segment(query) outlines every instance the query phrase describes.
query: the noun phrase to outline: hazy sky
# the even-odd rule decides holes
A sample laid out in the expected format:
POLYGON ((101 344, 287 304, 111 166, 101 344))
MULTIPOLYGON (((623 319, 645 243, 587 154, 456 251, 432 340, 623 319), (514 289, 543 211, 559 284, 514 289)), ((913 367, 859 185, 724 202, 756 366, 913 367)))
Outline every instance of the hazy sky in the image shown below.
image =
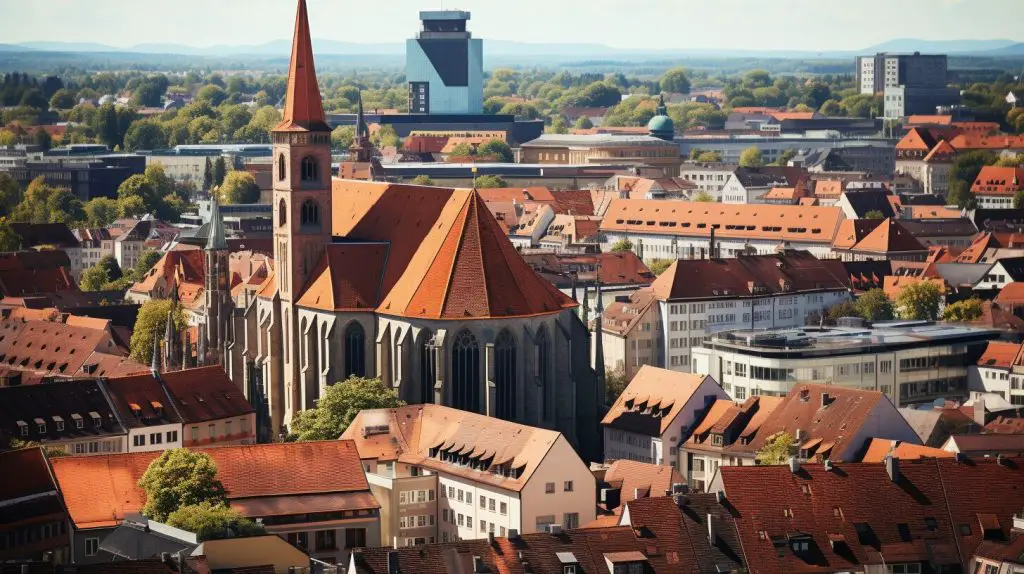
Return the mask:
MULTIPOLYGON (((402 41, 416 32, 418 10, 442 7, 468 9, 474 14, 470 26, 476 37, 531 42, 575 42, 598 43, 625 48, 855 50, 894 38, 953 39, 1006 39, 1024 41, 1024 0, 444 0, 308 0, 314 37, 363 43, 402 41)), ((290 37, 295 7, 295 0, 0 0, 0 43, 48 40, 101 43, 124 47, 142 43, 175 43, 196 46, 219 44, 255 44, 290 37)))

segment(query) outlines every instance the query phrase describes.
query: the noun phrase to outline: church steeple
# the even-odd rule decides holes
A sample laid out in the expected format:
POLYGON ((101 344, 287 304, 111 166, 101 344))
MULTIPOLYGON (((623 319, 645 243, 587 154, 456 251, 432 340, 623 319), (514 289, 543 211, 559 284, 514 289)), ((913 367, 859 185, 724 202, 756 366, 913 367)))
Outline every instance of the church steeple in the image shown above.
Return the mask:
POLYGON ((306 0, 299 0, 296 19, 283 119, 273 131, 331 131, 325 120, 321 96, 315 69, 306 0))
POLYGON ((369 163, 372 159, 372 145, 370 141, 369 132, 365 119, 363 104, 360 91, 358 98, 357 109, 357 114, 355 130, 355 137, 349 151, 350 151, 351 161, 362 163, 369 163))

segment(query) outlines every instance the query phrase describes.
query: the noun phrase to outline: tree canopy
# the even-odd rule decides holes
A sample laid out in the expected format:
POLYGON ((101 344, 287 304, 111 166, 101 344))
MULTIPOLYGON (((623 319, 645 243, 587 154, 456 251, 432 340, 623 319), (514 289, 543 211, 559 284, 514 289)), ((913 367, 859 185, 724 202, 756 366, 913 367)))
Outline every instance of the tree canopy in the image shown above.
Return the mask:
MULTIPOLYGON (((153 520, 165 522, 172 513, 184 507, 206 503, 213 506, 226 504, 226 495, 224 487, 217 477, 217 466, 208 454, 180 448, 165 451, 151 463, 138 483, 146 494, 146 502, 142 509, 143 514, 153 520)), ((179 516, 183 521, 186 516, 179 516)))
POLYGON ((779 465, 786 464, 790 456, 790 449, 795 440, 791 434, 783 431, 774 434, 767 438, 763 447, 755 454, 755 459, 759 464, 766 465, 779 465))
POLYGON ((82 202, 67 189, 62 187, 54 187, 46 184, 42 175, 31 182, 26 189, 22 201, 14 207, 11 216, 11 221, 33 223, 72 223, 84 219, 84 210, 82 202))
POLYGON ((618 241, 612 245, 611 250, 613 252, 622 252, 631 251, 635 248, 633 244, 627 237, 618 241))
POLYGON ((659 82, 661 91, 672 93, 689 93, 691 85, 690 81, 686 74, 685 70, 681 68, 674 68, 665 72, 662 76, 659 82))
POLYGON ((394 408, 406 404, 398 398, 397 391, 385 384, 379 379, 352 377, 346 380, 330 386, 324 391, 315 408, 298 413, 293 420, 292 429, 294 439, 300 441, 335 440, 341 436, 361 410, 371 409, 394 408))
POLYGON ((418 175, 413 179, 411 183, 415 185, 431 186, 435 185, 433 180, 429 176, 425 175, 418 175))
POLYGON ((944 321, 955 322, 966 322, 973 321, 982 317, 984 310, 982 301, 976 297, 953 303, 945 307, 942 317, 944 321))
POLYGON ((474 186, 478 189, 503 188, 508 187, 506 180, 496 175, 486 175, 475 178, 474 186))
POLYGON ((204 501, 197 504, 192 504, 178 507, 169 514, 166 521, 168 525, 196 534, 200 542, 211 540, 256 536, 265 534, 264 527, 243 516, 240 512, 222 503, 204 501))
POLYGON ((742 167, 760 167, 764 165, 764 162, 762 152, 755 145, 743 151, 739 160, 739 165, 742 167))
POLYGON ((103 291, 110 282, 115 281, 121 278, 123 274, 121 269, 113 255, 106 255, 100 259, 97 263, 82 273, 80 282, 80 286, 83 291, 103 291))
POLYGON ((942 296, 941 292, 937 284, 932 281, 922 281, 905 286, 900 292, 896 300, 896 306, 902 319, 913 320, 927 320, 932 321, 937 319, 942 296))
POLYGON ((881 288, 878 288, 869 290, 859 297, 854 303, 854 307, 857 313, 857 315, 869 321, 885 321, 894 319, 895 313, 892 303, 881 288))
POLYGON ((228 173, 219 189, 219 200, 224 204, 250 204, 257 203, 260 198, 260 190, 253 175, 244 171, 235 170, 228 173))
MULTIPOLYGON (((172 308, 172 302, 168 299, 153 299, 143 303, 139 310, 129 344, 131 359, 144 364, 149 364, 153 353, 154 335, 162 337, 166 329, 167 318, 172 308)), ((173 318, 178 331, 181 332, 187 325, 181 308, 177 306, 174 310, 173 318)))

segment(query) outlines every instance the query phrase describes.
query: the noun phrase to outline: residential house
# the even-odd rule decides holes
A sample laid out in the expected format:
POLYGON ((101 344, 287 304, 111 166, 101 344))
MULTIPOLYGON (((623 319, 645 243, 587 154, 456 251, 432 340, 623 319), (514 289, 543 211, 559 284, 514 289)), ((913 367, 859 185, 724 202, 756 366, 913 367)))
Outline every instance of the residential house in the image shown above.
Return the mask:
POLYGON ((952 434, 967 434, 980 432, 981 426, 960 407, 934 406, 930 408, 901 407, 899 411, 919 436, 923 445, 933 448, 941 448, 952 434))
POLYGON ((607 464, 592 464, 591 468, 598 482, 599 492, 599 505, 603 511, 617 515, 624 509, 627 503, 643 498, 667 496, 679 491, 684 479, 674 467, 624 459, 620 459, 607 464))
POLYGON ((218 444, 252 444, 256 442, 257 430, 255 410, 243 393, 218 364, 158 374, 160 381, 171 397, 182 422, 182 445, 188 448, 218 444))
POLYGON ((794 187, 799 181, 789 173, 773 170, 769 168, 749 168, 739 167, 729 178, 721 191, 720 202, 727 204, 746 204, 759 203, 761 197, 777 187, 794 187))
POLYGON ((874 220, 846 219, 842 223, 833 245, 833 252, 844 260, 858 261, 863 260, 891 260, 924 261, 929 256, 929 250, 909 231, 897 220, 888 218, 883 220, 874 220))
POLYGON ((848 189, 842 195, 836 205, 842 209, 844 216, 848 219, 885 219, 897 217, 898 212, 894 207, 894 202, 899 199, 884 189, 866 189, 853 191, 848 189))
POLYGON ((890 458, 883 464, 829 462, 803 465, 722 467, 713 489, 733 511, 747 569, 751 574, 788 573, 862 572, 876 574, 899 572, 978 572, 965 569, 983 541, 1010 539, 1015 515, 1024 504, 1024 492, 1017 488, 991 488, 995 485, 1020 484, 1024 479, 1024 467, 1019 459, 977 459, 967 462, 957 459, 925 459, 907 462, 890 458))
POLYGON ((146 251, 162 251, 164 245, 177 236, 179 230, 165 223, 148 217, 135 221, 114 239, 114 255, 121 269, 129 269, 134 268, 142 254, 146 251))
POLYGON ((163 384, 151 374, 108 379, 103 382, 128 432, 127 441, 128 447, 127 452, 160 451, 182 447, 182 420, 174 401, 163 384))
POLYGON ((874 438, 869 440, 864 455, 859 462, 872 463, 884 463, 886 458, 892 458, 907 461, 925 458, 955 458, 954 454, 941 449, 924 445, 906 443, 898 440, 874 438))
POLYGON ((81 265, 83 269, 88 269, 94 266, 103 258, 107 256, 114 256, 114 240, 109 231, 104 228, 83 228, 74 230, 74 235, 79 241, 81 252, 81 265))
POLYGON ((695 184, 698 190, 708 193, 717 201, 721 201, 724 188, 733 175, 739 168, 739 164, 684 162, 680 169, 680 178, 695 184))
POLYGON ((40 384, 0 387, 0 445, 9 448, 18 441, 36 443, 74 455, 97 455, 127 452, 127 430, 111 400, 100 381, 90 380, 63 381, 58 384, 40 384))
POLYGON ((535 272, 550 282, 566 295, 573 296, 574 285, 576 290, 575 299, 582 303, 586 298, 588 309, 596 308, 596 286, 600 281, 602 294, 606 306, 620 296, 627 296, 640 288, 649 286, 656 277, 638 256, 630 251, 614 252, 574 254, 540 253, 524 254, 523 258, 535 272))
POLYGON ((15 222, 10 224, 12 230, 19 236, 22 250, 60 250, 67 253, 70 263, 70 270, 72 275, 76 280, 80 279, 82 271, 87 268, 84 261, 81 243, 65 223, 41 223, 43 224, 15 222))
MULTIPOLYGON (((316 559, 344 563, 352 548, 376 545, 379 541, 380 523, 379 507, 362 472, 355 445, 348 439, 322 442, 223 446, 197 450, 210 456, 218 468, 218 478, 224 485, 230 505, 246 517, 261 522, 268 532, 277 535, 316 559)), ((66 457, 51 460, 51 466, 69 516, 72 529, 71 560, 77 564, 101 561, 99 543, 130 515, 140 512, 146 496, 138 482, 159 452, 137 453, 88 457, 66 457)))
POLYGON ((622 459, 674 467, 678 464, 678 448, 688 437, 694 427, 714 401, 729 398, 717 382, 709 376, 675 372, 643 365, 611 407, 602 421, 606 462, 622 459))
POLYGON ((1016 195, 1024 190, 1024 168, 1017 167, 983 166, 970 190, 977 200, 979 208, 1005 209, 1017 207, 1015 199, 1016 195))
POLYGON ((968 370, 968 380, 969 390, 974 391, 997 394, 1011 404, 1024 406, 1024 346, 1018 343, 999 341, 990 341, 987 346, 984 353, 975 365, 970 366, 968 370))
POLYGON ((831 244, 844 217, 840 208, 792 205, 735 204, 731 205, 710 203, 620 199, 613 200, 601 222, 602 250, 609 250, 618 240, 627 239, 634 245, 634 252, 644 260, 661 259, 701 259, 713 254, 717 256, 730 257, 741 254, 771 254, 781 248, 806 250, 819 257, 831 257, 831 244))
POLYGON ((1024 434, 972 434, 968 435, 951 435, 941 449, 967 457, 974 458, 1017 457, 1024 456, 1024 434))
POLYGON ((424 404, 384 410, 364 410, 358 414, 341 438, 355 443, 370 487, 381 507, 381 546, 398 547, 505 536, 512 532, 529 533, 576 528, 595 519, 596 486, 594 476, 561 433, 433 404, 424 404))
POLYGON ((993 263, 990 269, 985 275, 983 279, 974 286, 977 291, 990 290, 999 291, 1011 283, 1024 281, 1024 256, 1020 257, 1006 257, 998 260, 993 263))
POLYGON ((663 326, 660 321, 653 289, 640 289, 626 296, 620 296, 606 307, 602 315, 601 326, 603 337, 604 369, 628 380, 633 379, 641 368, 646 365, 658 366, 659 362, 660 350, 663 346, 662 340, 663 326))
POLYGON ((68 542, 67 527, 67 515, 62 505, 59 493, 42 448, 24 448, 0 453, 0 473, 4 476, 0 502, 3 513, 0 523, 0 561, 27 560, 40 562, 46 559, 59 564, 67 561, 68 542))
POLYGON ((997 541, 986 541, 979 544, 967 568, 966 572, 983 572, 987 574, 1013 574, 1024 570, 1024 536, 1020 535, 1024 528, 1024 518, 1014 515, 1014 533, 1007 542, 997 541))

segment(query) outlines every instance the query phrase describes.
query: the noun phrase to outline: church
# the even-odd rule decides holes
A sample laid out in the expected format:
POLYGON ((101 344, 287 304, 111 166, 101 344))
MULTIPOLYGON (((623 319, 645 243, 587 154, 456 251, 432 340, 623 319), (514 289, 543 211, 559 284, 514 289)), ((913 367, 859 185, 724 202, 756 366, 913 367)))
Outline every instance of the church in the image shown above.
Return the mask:
MULTIPOLYGON (((264 281, 250 290, 238 288, 229 276, 227 247, 219 221, 213 221, 205 252, 205 313, 200 330, 203 343, 253 401, 265 402, 274 434, 284 433, 296 412, 314 407, 323 390, 352 376, 381 378, 409 403, 435 403, 562 432, 586 459, 600 458, 599 416, 604 400, 603 376, 590 363, 590 333, 577 314, 577 303, 534 272, 513 247, 476 190, 404 185, 332 177, 331 128, 327 125, 315 69, 305 0, 299 0, 283 118, 273 131, 273 261, 264 281)), ((362 117, 353 156, 357 162, 368 162, 362 117)))

